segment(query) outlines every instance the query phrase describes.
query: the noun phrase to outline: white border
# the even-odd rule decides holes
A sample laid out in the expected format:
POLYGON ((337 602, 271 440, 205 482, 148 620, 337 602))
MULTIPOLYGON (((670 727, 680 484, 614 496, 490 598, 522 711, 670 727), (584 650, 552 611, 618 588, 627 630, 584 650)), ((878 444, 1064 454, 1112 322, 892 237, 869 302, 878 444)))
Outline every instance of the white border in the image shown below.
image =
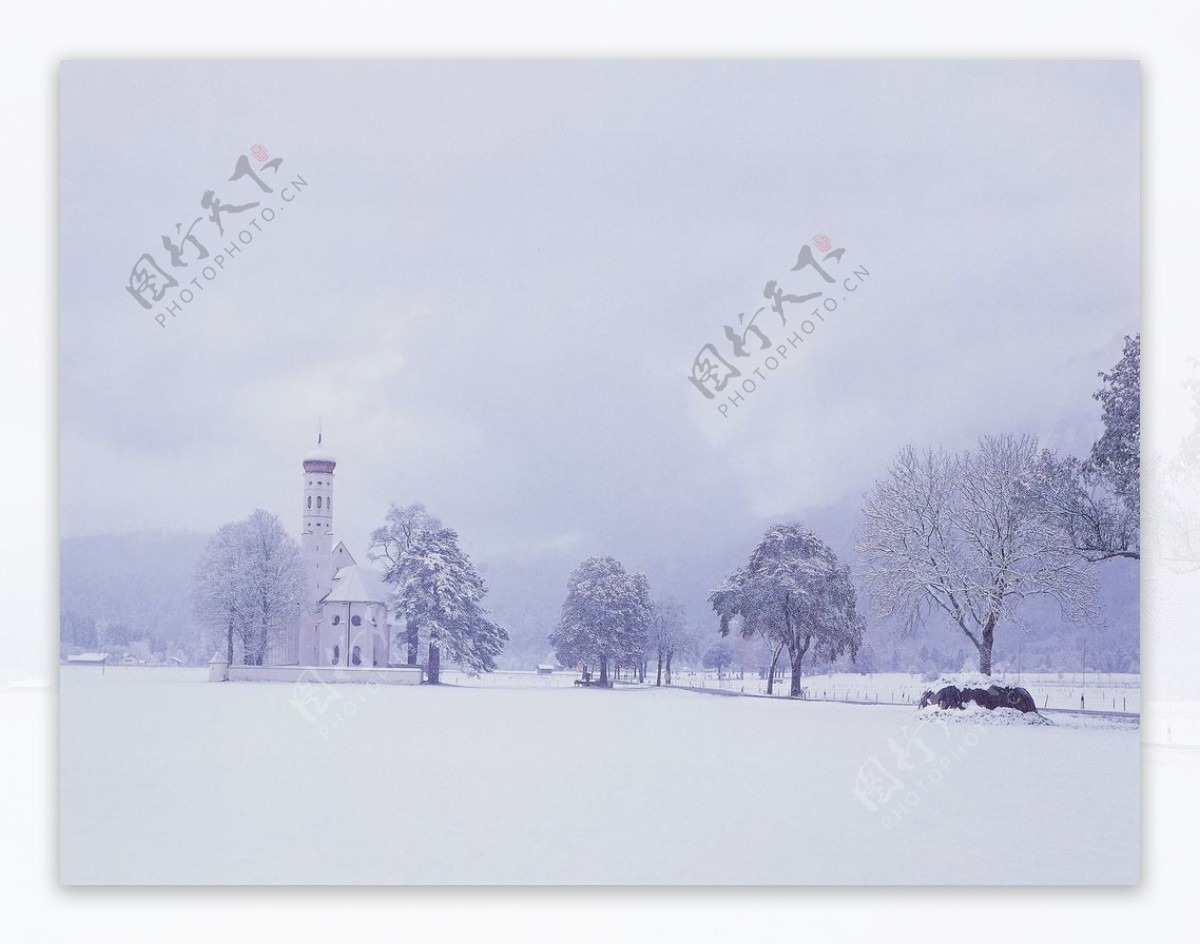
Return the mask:
MULTIPOLYGON (((1200 352, 1200 312, 1193 283, 1200 222, 1196 93, 1200 85, 1200 56, 1188 5, 1163 3, 876 3, 830 0, 820 3, 390 3, 286 4, 267 1, 159 3, 23 4, 6 7, 0 87, 4 105, 2 260, 7 343, 3 345, 5 572, 13 585, 38 592, 13 600, 0 635, 0 662, 41 646, 53 667, 52 617, 57 611, 57 218, 57 62, 63 58, 369 58, 471 56, 738 58, 1114 58, 1142 60, 1144 135, 1144 318, 1147 373, 1144 395, 1147 438, 1166 451, 1188 422, 1174 361, 1179 352, 1200 352)), ((4 790, 0 808, 0 933, 21 940, 157 941, 486 940, 527 942, 577 940, 709 941, 840 940, 968 941, 1157 939, 1193 935, 1196 765, 1149 749, 1145 761, 1143 886, 1128 890, 863 890, 859 889, 731 890, 62 890, 56 884, 56 711, 52 693, 4 693, 4 790)))

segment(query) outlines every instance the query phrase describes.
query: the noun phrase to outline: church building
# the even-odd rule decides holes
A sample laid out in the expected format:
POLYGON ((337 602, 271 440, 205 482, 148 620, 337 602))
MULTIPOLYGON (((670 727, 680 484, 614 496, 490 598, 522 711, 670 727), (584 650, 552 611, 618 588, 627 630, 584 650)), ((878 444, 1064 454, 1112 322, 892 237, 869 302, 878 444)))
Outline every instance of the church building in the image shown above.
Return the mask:
POLYGON ((303 459, 303 488, 300 545, 304 571, 304 590, 300 618, 294 633, 275 648, 273 663, 286 665, 360 667, 388 667, 390 633, 387 616, 387 590, 376 570, 358 564, 343 541, 334 542, 333 507, 335 459, 324 449, 319 434, 317 448, 303 459))

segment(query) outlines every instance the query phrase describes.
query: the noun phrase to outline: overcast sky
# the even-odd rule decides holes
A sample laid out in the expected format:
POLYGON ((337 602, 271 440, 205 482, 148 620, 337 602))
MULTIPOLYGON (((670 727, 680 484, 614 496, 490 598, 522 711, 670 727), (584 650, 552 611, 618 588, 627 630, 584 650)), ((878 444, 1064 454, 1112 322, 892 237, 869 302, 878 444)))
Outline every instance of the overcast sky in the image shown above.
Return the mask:
MULTIPOLYGON (((422 502, 460 532, 466 550, 494 575, 505 568, 532 568, 560 599, 568 568, 590 554, 612 554, 648 574, 656 591, 683 595, 699 560, 738 564, 769 521, 852 507, 904 443, 968 447, 982 432, 1030 432, 1058 448, 1084 453, 1099 430, 1096 371, 1112 366, 1139 319, 1139 77, 1136 63, 585 63, 417 63, 65 64, 62 70, 61 525, 64 536, 157 528, 209 530, 262 506, 299 528, 302 457, 315 441, 318 416, 337 461, 337 532, 359 557, 390 502, 422 502), (840 306, 726 418, 687 380, 694 355, 708 342, 734 362, 723 328, 761 306, 768 279, 834 295, 840 306), (277 213, 164 328, 145 311, 124 288, 142 252, 187 282, 264 207, 277 213), (200 198, 211 189, 224 204, 261 206, 224 216, 225 238, 204 218, 194 229, 211 258, 172 269, 161 238, 205 215, 200 198), (789 269, 818 233, 846 252, 825 264, 838 283, 789 269), (236 160, 258 143, 282 163, 261 173, 272 194, 233 174, 236 160), (839 281, 857 267, 871 273, 850 297, 839 281), (285 204, 279 185, 299 176, 308 182, 285 204)), ((769 311, 758 317, 775 346, 793 332, 769 311)))

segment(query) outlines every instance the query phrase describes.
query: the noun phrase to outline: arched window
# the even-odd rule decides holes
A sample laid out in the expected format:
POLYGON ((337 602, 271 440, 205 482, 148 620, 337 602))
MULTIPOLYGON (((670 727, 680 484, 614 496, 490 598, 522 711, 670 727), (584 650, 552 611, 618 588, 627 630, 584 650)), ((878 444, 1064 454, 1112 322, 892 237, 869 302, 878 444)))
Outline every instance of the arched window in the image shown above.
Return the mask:
POLYGON ((318 495, 317 498, 317 507, 319 510, 322 506, 322 497, 318 495))
POLYGON ((312 497, 311 495, 307 497, 307 508, 311 509, 312 507, 312 497))
POLYGON ((333 648, 332 653, 331 665, 338 665, 340 660, 340 648, 336 643, 333 648))
POLYGON ((355 645, 352 650, 352 663, 357 666, 361 664, 361 646, 355 645))
POLYGON ((340 624, 340 614, 334 614, 332 621, 332 625, 336 626, 340 624))
POLYGON ((328 497, 327 496, 326 505, 327 510, 331 511, 332 507, 332 496, 328 497))
POLYGON ((360 626, 362 622, 362 618, 358 615, 354 615, 351 619, 352 625, 356 627, 360 626))

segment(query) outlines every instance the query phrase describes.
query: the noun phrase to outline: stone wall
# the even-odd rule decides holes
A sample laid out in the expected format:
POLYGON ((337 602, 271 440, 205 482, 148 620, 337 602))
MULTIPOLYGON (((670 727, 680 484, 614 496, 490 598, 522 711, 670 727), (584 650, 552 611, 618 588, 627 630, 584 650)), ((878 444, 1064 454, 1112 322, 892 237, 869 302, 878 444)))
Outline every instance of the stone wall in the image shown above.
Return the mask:
POLYGON ((423 680, 423 670, 418 666, 380 667, 326 667, 225 665, 223 659, 217 662, 210 663, 210 680, 215 681, 295 683, 299 682, 324 683, 349 683, 395 685, 420 685, 423 680))

